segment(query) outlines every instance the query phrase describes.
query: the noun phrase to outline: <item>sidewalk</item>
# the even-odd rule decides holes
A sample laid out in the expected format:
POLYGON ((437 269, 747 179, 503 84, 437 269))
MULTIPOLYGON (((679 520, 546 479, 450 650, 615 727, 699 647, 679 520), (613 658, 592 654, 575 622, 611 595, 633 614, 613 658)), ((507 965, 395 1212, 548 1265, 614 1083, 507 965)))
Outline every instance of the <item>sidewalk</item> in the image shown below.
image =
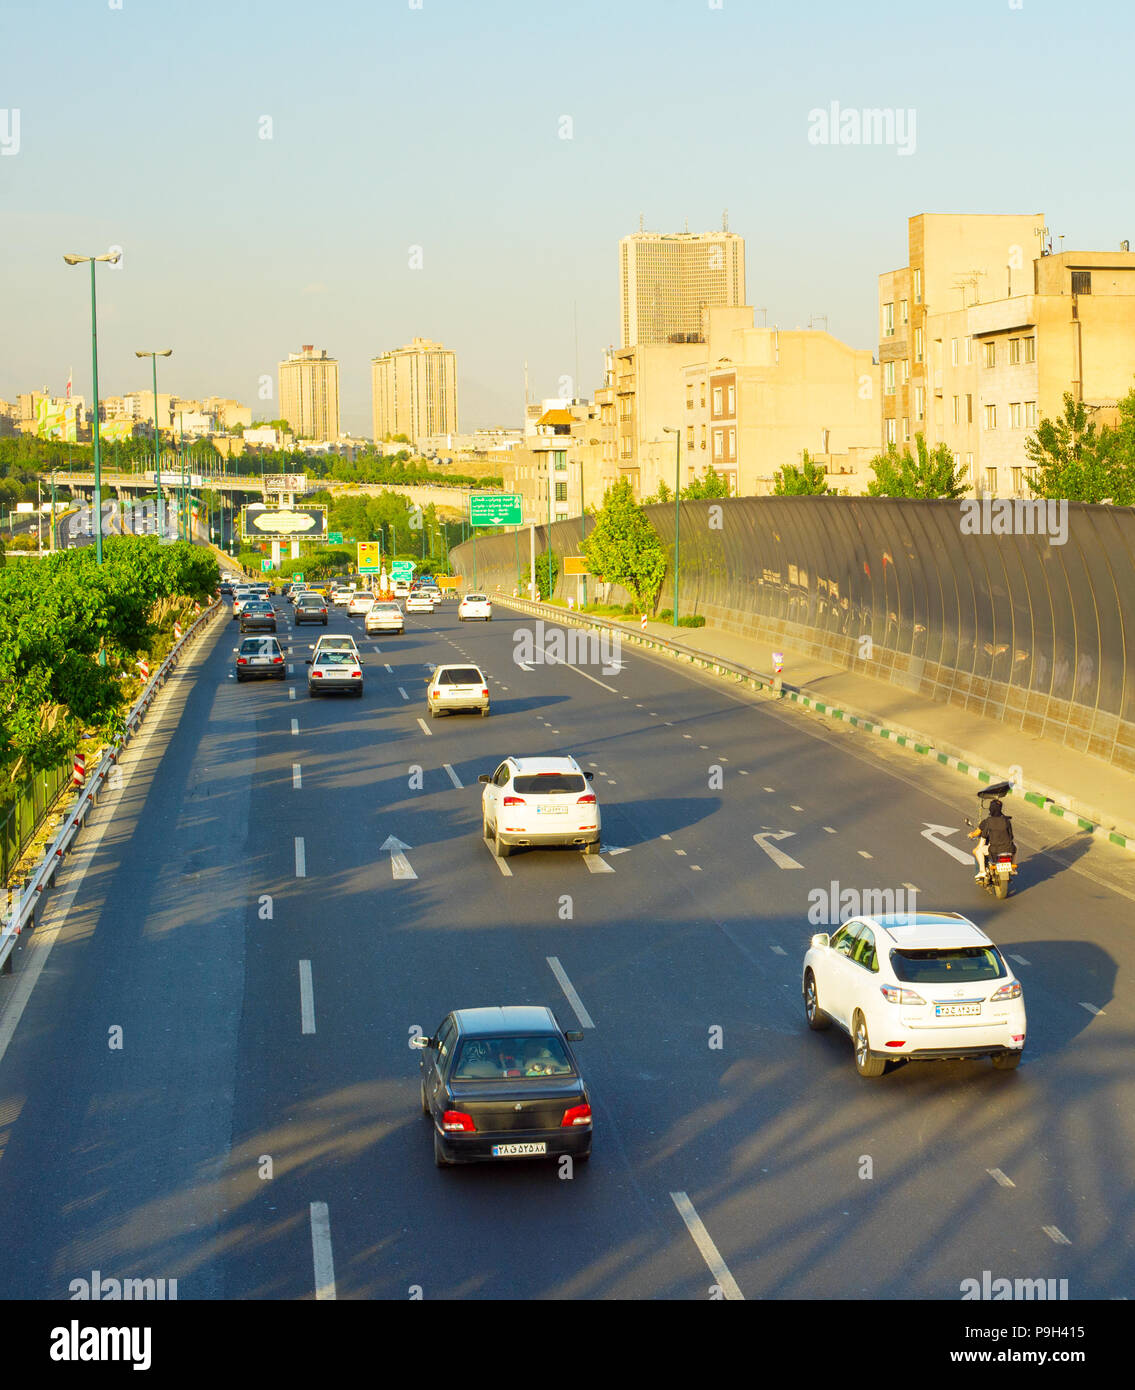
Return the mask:
MULTIPOLYGON (((783 653, 782 696, 834 718, 845 720, 986 782, 1013 780, 1026 800, 1120 846, 1135 850, 1135 778, 1124 771, 1046 739, 1012 729, 993 719, 974 716, 953 705, 937 703, 887 681, 855 673, 768 641, 744 637, 709 626, 693 630, 650 621, 644 632, 636 621, 601 620, 603 624, 622 630, 629 642, 645 640, 650 647, 688 652, 750 669, 760 684, 771 685, 773 648, 783 653)), ((542 616, 572 619, 564 609, 540 604, 542 616)), ((588 616, 575 614, 576 622, 588 616)))

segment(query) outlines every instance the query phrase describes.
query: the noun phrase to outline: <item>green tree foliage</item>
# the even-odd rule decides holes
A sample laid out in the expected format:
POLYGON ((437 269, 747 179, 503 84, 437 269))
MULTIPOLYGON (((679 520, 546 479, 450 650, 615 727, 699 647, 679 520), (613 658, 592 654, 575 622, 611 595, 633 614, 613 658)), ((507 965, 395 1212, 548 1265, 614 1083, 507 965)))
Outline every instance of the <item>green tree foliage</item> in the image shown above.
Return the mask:
POLYGON ((773 493, 778 496, 797 495, 832 495, 834 491, 828 486, 825 468, 812 458, 807 450, 803 450, 801 465, 788 464, 774 475, 773 493))
POLYGON ((220 577, 213 553, 186 543, 163 545, 153 538, 125 537, 105 540, 103 567, 97 566, 93 547, 57 553, 40 561, 25 561, 0 570, 0 775, 11 781, 28 772, 57 766, 73 751, 85 729, 108 736, 116 730, 125 698, 121 676, 134 674, 135 658, 151 651, 171 624, 178 599, 208 601, 220 577), (106 665, 97 662, 100 649, 106 652, 106 665))
POLYGON ((674 492, 669 488, 664 480, 660 480, 658 490, 652 495, 643 499, 643 505, 663 504, 674 501, 674 492))
POLYGON ((682 490, 682 498, 690 500, 711 499, 729 496, 728 484, 725 478, 721 477, 710 464, 701 479, 695 477, 686 488, 682 490))
POLYGON ((603 581, 621 585, 630 592, 641 610, 654 605, 666 570, 666 555, 658 536, 640 508, 635 504, 630 483, 623 479, 607 491, 592 530, 582 544, 590 572, 603 581))
MULTIPOLYGON (((558 556, 553 551, 545 551, 535 557, 535 574, 538 594, 540 599, 546 601, 553 595, 559 572, 559 563, 558 556)), ((527 586, 527 575, 523 583, 527 586)))
POLYGON ((1089 419, 1084 403, 1075 401, 1071 393, 1064 393, 1064 415, 1055 421, 1045 417, 1037 428, 1036 434, 1025 441, 1025 453, 1035 467, 1029 480, 1032 490, 1040 497, 1097 503, 1108 500, 1117 505, 1135 505, 1135 392, 1134 388, 1119 404, 1120 420, 1118 428, 1099 427, 1089 419))
POLYGON ((943 442, 930 451, 923 435, 919 433, 915 436, 916 454, 913 458, 907 449, 900 454, 893 445, 870 462, 876 478, 867 486, 868 495, 907 498, 936 498, 955 499, 965 494, 966 486, 960 465, 955 466, 950 449, 943 442))

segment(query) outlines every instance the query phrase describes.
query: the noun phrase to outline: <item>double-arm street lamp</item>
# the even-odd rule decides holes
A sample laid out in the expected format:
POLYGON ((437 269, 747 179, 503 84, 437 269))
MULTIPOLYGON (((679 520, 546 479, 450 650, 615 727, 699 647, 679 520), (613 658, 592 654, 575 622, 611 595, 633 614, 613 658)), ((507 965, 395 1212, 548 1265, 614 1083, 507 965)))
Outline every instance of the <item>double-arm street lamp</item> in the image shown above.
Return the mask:
POLYGON ((678 622, 679 555, 680 539, 680 512, 679 508, 680 492, 680 449, 681 433, 679 427, 663 427, 663 432, 675 433, 676 451, 675 499, 675 534, 674 557, 674 592, 672 616, 672 625, 676 627, 678 622))
MULTIPOLYGON (((96 553, 96 564, 101 566, 103 561, 101 497, 101 468, 97 363, 97 333, 95 267, 96 262, 117 263, 121 256, 117 251, 93 257, 70 254, 64 254, 65 264, 72 265, 90 263, 92 362, 92 383, 93 405, 92 421, 94 468, 94 498, 96 553)), ((100 663, 105 665, 105 654, 100 650, 100 663)))
POLYGON ((158 425, 158 399, 156 369, 156 356, 168 357, 172 355, 172 349, 161 350, 142 351, 136 350, 136 357, 141 358, 150 357, 152 361, 153 377, 154 413, 155 471, 156 500, 157 504, 155 534, 161 536, 161 527, 162 503, 160 452, 160 437, 158 425))

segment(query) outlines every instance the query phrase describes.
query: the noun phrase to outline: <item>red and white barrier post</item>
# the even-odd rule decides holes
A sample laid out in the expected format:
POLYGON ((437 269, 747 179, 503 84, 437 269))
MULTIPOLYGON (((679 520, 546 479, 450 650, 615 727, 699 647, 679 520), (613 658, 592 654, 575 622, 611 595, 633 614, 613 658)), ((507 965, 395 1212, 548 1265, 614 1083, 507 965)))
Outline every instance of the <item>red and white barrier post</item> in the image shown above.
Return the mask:
POLYGON ((82 785, 85 779, 85 755, 80 751, 75 751, 73 763, 73 768, 72 785, 77 787, 82 785))

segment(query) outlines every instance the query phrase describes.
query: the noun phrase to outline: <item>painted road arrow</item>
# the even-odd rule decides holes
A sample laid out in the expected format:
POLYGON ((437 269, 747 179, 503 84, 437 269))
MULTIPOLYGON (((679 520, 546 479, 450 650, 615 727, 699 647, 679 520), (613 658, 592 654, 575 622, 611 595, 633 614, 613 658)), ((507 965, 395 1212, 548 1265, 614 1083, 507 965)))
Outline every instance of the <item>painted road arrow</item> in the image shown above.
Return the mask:
POLYGON ((975 862, 971 854, 960 848, 937 838, 938 835, 953 835, 959 828, 925 823, 926 828, 921 832, 922 836, 963 864, 970 865, 975 862))
POLYGON ((786 853, 766 842, 770 840, 782 840, 791 836, 796 832, 788 830, 764 831, 753 836, 754 841, 759 845, 778 867, 785 869, 802 869, 804 866, 786 853))
POLYGON ((391 865, 394 879, 417 879, 417 875, 403 852, 411 847, 392 835, 386 839, 381 848, 382 852, 389 851, 391 855, 391 865))

